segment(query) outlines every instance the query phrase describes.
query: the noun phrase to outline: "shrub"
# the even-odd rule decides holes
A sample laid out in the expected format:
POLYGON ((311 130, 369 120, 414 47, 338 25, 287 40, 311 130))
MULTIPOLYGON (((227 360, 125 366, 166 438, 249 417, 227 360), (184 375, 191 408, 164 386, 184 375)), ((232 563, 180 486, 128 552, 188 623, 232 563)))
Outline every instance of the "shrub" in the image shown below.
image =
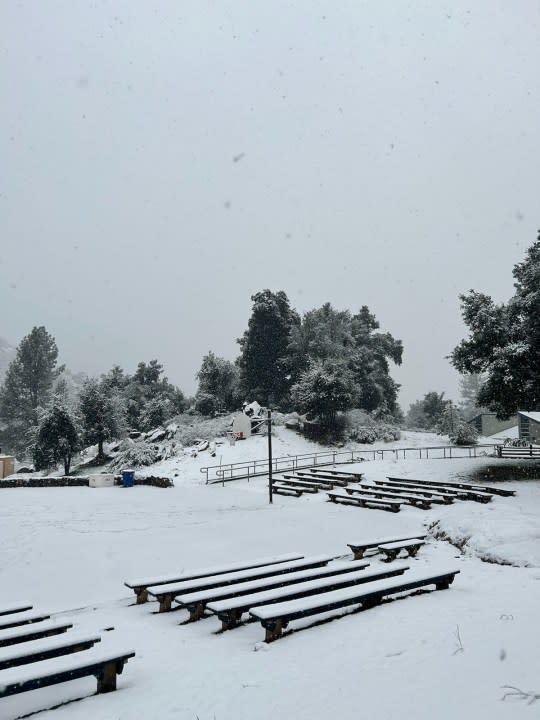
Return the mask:
POLYGON ((475 427, 471 424, 460 421, 453 432, 449 434, 449 438, 452 443, 456 445, 467 445, 476 444, 478 439, 478 433, 475 427))
POLYGON ((160 458, 160 454, 158 446, 144 442, 137 442, 127 449, 119 452, 112 462, 110 466, 112 470, 120 470, 126 468, 147 466, 156 462, 160 458))

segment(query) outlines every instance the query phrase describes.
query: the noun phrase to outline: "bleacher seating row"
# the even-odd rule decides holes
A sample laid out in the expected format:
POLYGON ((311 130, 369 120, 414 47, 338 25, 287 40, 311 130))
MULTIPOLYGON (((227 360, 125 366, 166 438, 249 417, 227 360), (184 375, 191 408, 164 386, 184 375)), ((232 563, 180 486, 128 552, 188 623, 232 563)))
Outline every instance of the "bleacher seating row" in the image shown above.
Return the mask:
POLYGON ((420 572, 411 571, 408 564, 400 563, 373 566, 361 557, 366 550, 379 552, 384 563, 392 563, 400 551, 404 551, 412 558, 425 543, 425 535, 421 535, 387 538, 350 545, 356 557, 353 561, 334 560, 331 556, 321 555, 306 557, 293 553, 275 558, 271 564, 268 558, 164 576, 159 580, 151 577, 152 585, 146 585, 144 580, 126 581, 125 585, 134 590, 140 605, 142 597, 158 600, 160 613, 180 608, 188 611, 190 621, 196 621, 211 614, 219 618, 222 630, 231 630, 240 623, 244 614, 260 622, 265 630, 265 641, 270 642, 278 638, 291 621, 355 605, 365 608, 378 604, 387 597, 434 584, 437 590, 449 587, 459 570, 454 569, 420 572))

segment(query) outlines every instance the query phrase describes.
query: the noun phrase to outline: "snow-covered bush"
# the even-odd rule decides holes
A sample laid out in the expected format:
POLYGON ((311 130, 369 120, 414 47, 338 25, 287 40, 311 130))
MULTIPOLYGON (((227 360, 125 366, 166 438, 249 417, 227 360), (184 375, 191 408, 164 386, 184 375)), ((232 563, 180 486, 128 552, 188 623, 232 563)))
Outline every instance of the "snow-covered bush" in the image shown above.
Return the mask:
POLYGON ((359 443, 371 444, 379 440, 386 442, 392 442, 400 439, 401 434, 399 428, 385 423, 371 425, 359 426, 351 428, 349 432, 349 438, 359 443))
POLYGON ((449 438, 452 443, 456 445, 469 445, 476 444, 478 439, 478 433, 474 425, 461 421, 460 420, 452 432, 449 433, 449 438))
POLYGON ((143 442, 137 442, 123 451, 119 452, 112 462, 110 466, 112 470, 119 470, 132 467, 139 467, 151 465, 156 462, 160 457, 159 446, 143 442))

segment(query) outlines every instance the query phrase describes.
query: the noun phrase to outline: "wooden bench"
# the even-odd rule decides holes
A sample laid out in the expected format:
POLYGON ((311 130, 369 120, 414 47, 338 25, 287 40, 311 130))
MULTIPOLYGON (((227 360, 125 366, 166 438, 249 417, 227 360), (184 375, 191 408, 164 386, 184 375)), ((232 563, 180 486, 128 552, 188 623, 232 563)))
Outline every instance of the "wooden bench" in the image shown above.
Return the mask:
POLYGON ((401 491, 423 496, 429 498, 431 503, 438 504, 453 504, 454 500, 459 497, 455 492, 442 490, 438 491, 432 488, 428 488, 424 486, 419 486, 413 483, 398 483, 397 481, 383 480, 384 481, 374 480, 374 484, 384 489, 387 488, 391 490, 401 491))
POLYGON ((33 605, 28 603, 13 603, 0 606, 0 616, 6 615, 10 615, 16 613, 21 613, 27 611, 32 610, 33 605))
POLYGON ((0 671, 0 698, 57 684, 93 675, 97 680, 97 694, 115 691, 117 674, 121 674, 124 666, 127 661, 135 656, 135 651, 124 651, 119 653, 107 652, 98 652, 94 649, 71 656, 58 657, 35 663, 29 666, 0 671))
POLYGON ((381 499, 373 497, 330 492, 326 494, 332 502, 344 504, 352 504, 363 508, 380 509, 395 512, 399 511, 402 503, 401 501, 389 499, 381 499))
POLYGON ((353 573, 370 566, 368 561, 347 561, 327 566, 299 571, 241 583, 237 583, 224 587, 220 587, 177 596, 175 602, 188 610, 190 614, 189 621, 197 620, 203 617, 206 608, 209 603, 229 599, 291 585, 296 585, 305 581, 317 580, 331 576, 353 573))
MULTIPOLYGON (((492 498, 493 493, 484 486, 476 485, 476 486, 466 483, 459 483, 438 481, 418 480, 410 480, 407 482, 413 482, 419 486, 426 486, 454 492, 462 496, 465 492, 467 495, 467 499, 485 503, 489 502, 492 498)), ((399 478, 388 478, 394 480, 399 480, 399 478)))
POLYGON ((273 494, 276 494, 285 496, 289 496, 298 498, 302 496, 302 491, 297 489, 282 486, 273 484, 272 488, 273 494))
POLYGON ((422 481, 402 479, 398 480, 395 480, 389 480, 392 482, 399 482, 414 490, 426 488, 442 496, 453 497, 454 499, 473 500, 477 499, 476 495, 485 495, 479 491, 474 491, 462 488, 451 488, 438 482, 430 481, 422 481))
POLYGON ((346 492, 350 494, 372 495, 379 498, 389 498, 402 499, 404 503, 418 507, 426 510, 431 508, 431 501, 425 497, 423 497, 409 493, 382 489, 376 487, 365 485, 361 485, 360 487, 354 488, 347 488, 346 492))
POLYGON ((355 559, 363 559, 366 550, 378 550, 379 546, 390 543, 409 540, 420 539, 425 539, 427 534, 417 533, 418 534, 403 536, 397 536, 374 539, 366 540, 348 545, 352 551, 355 559))
POLYGON ((13 613, 4 615, 0 617, 0 631, 11 628, 28 624, 36 623, 50 618, 50 614, 31 610, 27 612, 13 613))
POLYGON ((359 472, 339 470, 324 468, 318 469, 312 468, 305 471, 314 474, 328 474, 336 477, 353 478, 358 479, 363 478, 363 473, 359 472))
POLYGON ((379 551, 385 555, 382 562, 391 562, 396 558, 401 550, 406 550, 410 557, 415 557, 420 547, 425 544, 425 540, 417 538, 414 539, 383 544, 378 547, 379 551))
POLYGON ((241 620, 242 614, 259 605, 267 606, 289 600, 298 599, 334 590, 353 586, 403 574, 408 569, 409 565, 398 565, 390 569, 382 569, 331 577, 323 580, 298 583, 287 587, 271 591, 254 593, 250 595, 211 603, 207 606, 222 621, 222 630, 227 630, 235 628, 241 620))
POLYGON ((281 487, 291 487, 297 490, 311 494, 315 494, 319 492, 319 487, 305 483, 284 479, 279 478, 275 480, 273 480, 273 486, 276 484, 281 487))
POLYGON ((327 565, 333 558, 327 555, 320 555, 293 561, 240 571, 235 573, 228 573, 200 579, 195 579, 191 581, 148 588, 148 593, 157 599, 160 604, 159 612, 166 612, 171 610, 174 598, 183 594, 219 587, 234 583, 262 578, 264 577, 327 565))
POLYGON ((334 483, 334 484, 345 488, 350 482, 355 482, 358 480, 353 476, 336 475, 326 472, 296 471, 296 474, 302 477, 329 481, 334 483))
POLYGON ((0 648, 41 638, 52 636, 63 633, 74 626, 68 622, 60 623, 50 620, 16 627, 0 631, 0 648))
POLYGON ((249 561, 239 562, 221 566, 177 572, 177 573, 159 577, 149 577, 125 582, 124 584, 135 592, 137 598, 136 603, 141 604, 147 602, 148 598, 148 587, 186 581, 190 580, 239 571, 245 569, 258 567, 301 559, 303 555, 295 553, 289 553, 289 554, 272 557, 261 558, 249 561))
POLYGON ((28 642, 24 642, 0 651, 0 670, 40 661, 89 649, 96 643, 101 641, 100 635, 84 635, 73 633, 66 634, 50 638, 43 638, 28 642))
POLYGON ((320 478, 314 478, 312 479, 303 475, 287 474, 283 474, 283 480, 279 478, 280 481, 289 481, 302 486, 303 485, 309 487, 316 487, 319 489, 331 490, 337 484, 333 481, 320 478))
POLYGON ((364 610, 378 604, 386 597, 396 594, 425 587, 434 584, 437 590, 449 588, 459 570, 451 570, 437 573, 411 574, 407 573, 402 579, 396 580, 392 578, 369 583, 365 586, 352 587, 319 594, 311 597, 265 606, 251 608, 249 612, 252 617, 260 621, 266 632, 265 641, 271 642, 281 637, 283 629, 287 627, 290 621, 332 611, 353 605, 360 605, 364 610))

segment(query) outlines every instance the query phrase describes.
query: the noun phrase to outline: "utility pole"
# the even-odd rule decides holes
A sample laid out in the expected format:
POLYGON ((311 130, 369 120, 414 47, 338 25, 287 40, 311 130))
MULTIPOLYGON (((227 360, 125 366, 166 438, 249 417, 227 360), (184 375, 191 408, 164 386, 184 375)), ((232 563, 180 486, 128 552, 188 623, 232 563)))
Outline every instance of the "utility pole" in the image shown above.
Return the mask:
POLYGON ((268 429, 268 467, 269 471, 268 475, 269 479, 269 503, 272 504, 273 502, 272 474, 272 428, 271 411, 272 410, 268 409, 267 423, 268 429))

